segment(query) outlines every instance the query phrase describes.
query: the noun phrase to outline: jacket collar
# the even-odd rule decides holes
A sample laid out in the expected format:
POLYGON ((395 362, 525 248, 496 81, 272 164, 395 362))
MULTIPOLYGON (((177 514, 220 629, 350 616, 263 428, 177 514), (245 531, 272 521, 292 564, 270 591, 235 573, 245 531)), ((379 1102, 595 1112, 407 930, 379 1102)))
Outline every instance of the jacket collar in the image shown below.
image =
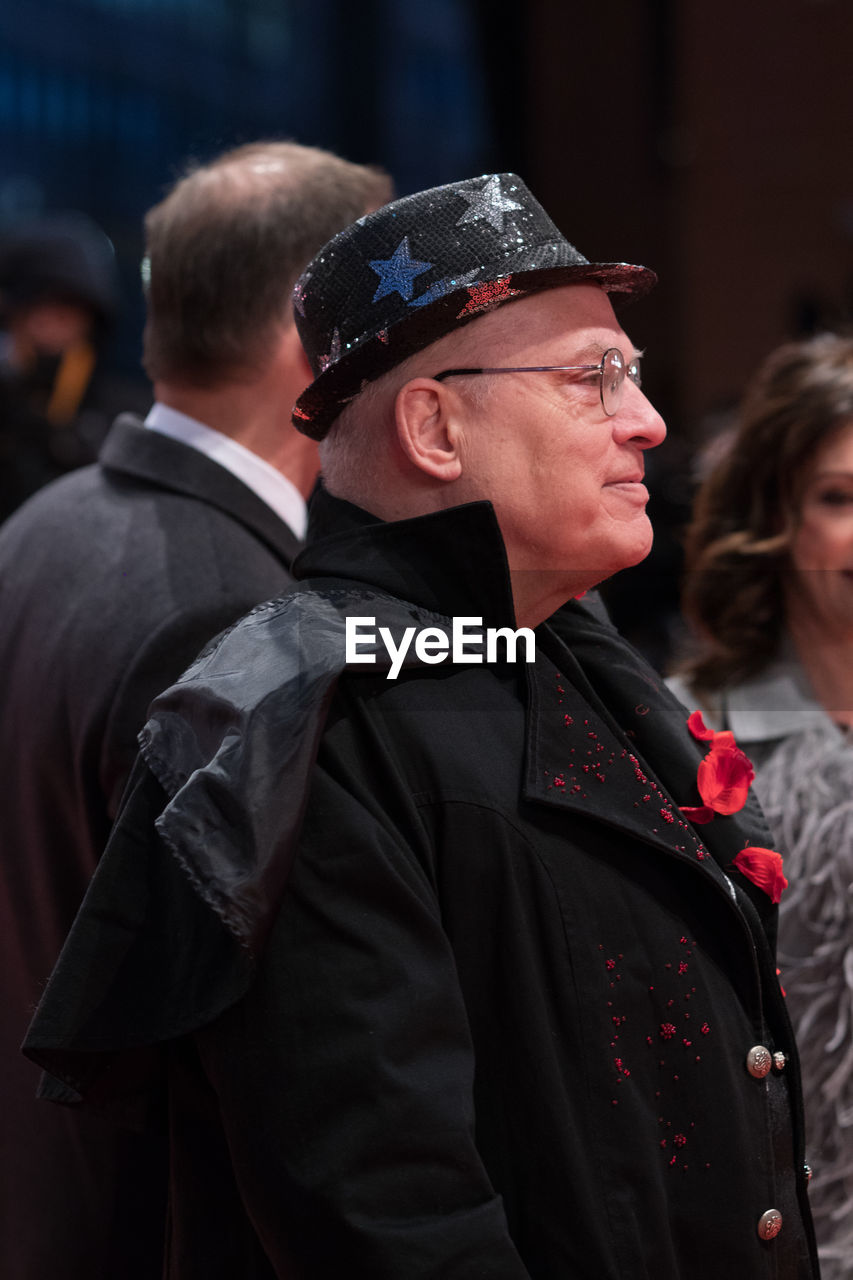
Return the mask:
POLYGON ((157 487, 196 499, 220 510, 243 525, 289 567, 301 544, 292 531, 271 508, 238 478, 198 450, 156 431, 147 430, 136 416, 123 413, 114 423, 99 453, 99 464, 109 473, 131 477, 157 487))
MULTIPOLYGON (((732 896, 728 878, 735 855, 745 846, 773 847, 773 840, 752 792, 742 812, 696 827, 682 815, 681 806, 701 803, 696 787, 697 768, 706 750, 687 730, 684 708, 655 673, 610 624, 603 623, 577 604, 569 604, 537 631, 540 659, 530 681, 529 738, 525 785, 527 799, 572 811, 623 830, 641 840, 694 865, 732 896)), ((736 875, 737 881, 765 921, 776 914, 768 896, 736 875)))
POLYGON ((320 485, 311 501, 307 545, 292 567, 296 579, 332 577, 365 582, 428 611, 446 616, 482 617, 485 626, 515 625, 509 569, 502 536, 491 502, 484 501, 462 505, 428 515, 387 523, 354 505, 332 496, 320 485))
POLYGON ((831 727, 831 721, 812 693, 801 665, 796 658, 790 641, 786 639, 776 659, 757 675, 733 688, 723 691, 720 697, 722 720, 742 744, 772 741, 813 728, 831 727))
MULTIPOLYGON (((537 662, 528 674, 527 747, 523 794, 527 800, 570 811, 604 823, 694 865, 733 897, 727 874, 735 855, 748 844, 772 848, 772 839, 757 804, 752 799, 738 816, 717 819, 700 830, 682 816, 680 806, 701 803, 696 787, 697 769, 706 749, 689 734, 683 706, 615 628, 574 601, 537 629, 537 662)), ((491 503, 479 502, 404 521, 386 523, 320 489, 311 505, 308 546, 294 565, 295 577, 356 579, 437 614, 483 617, 485 625, 514 625, 510 578, 500 529, 491 503)), ((762 917, 774 912, 767 895, 745 886, 762 917)))

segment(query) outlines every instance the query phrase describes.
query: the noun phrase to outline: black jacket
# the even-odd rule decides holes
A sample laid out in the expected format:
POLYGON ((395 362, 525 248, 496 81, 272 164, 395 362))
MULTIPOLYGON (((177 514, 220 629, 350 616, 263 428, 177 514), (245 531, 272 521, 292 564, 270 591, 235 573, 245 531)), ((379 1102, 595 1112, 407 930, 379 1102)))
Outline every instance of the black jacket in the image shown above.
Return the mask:
POLYGON ((260 600, 279 592, 290 582, 289 565, 300 544, 279 517, 237 478, 197 451, 152 430, 127 415, 117 420, 96 464, 43 489, 0 529, 0 665, 4 674, 3 714, 4 746, 0 785, 0 978, 2 989, 0 1090, 5 1110, 0 1167, 0 1273, 25 1279, 151 1275, 151 1256, 161 1252, 163 1180, 151 1163, 163 1157, 129 1135, 117 1135, 35 1102, 36 1072, 21 1058, 18 1046, 101 853, 136 753, 136 738, 152 697, 173 681, 209 639, 260 600))
POLYGON ((695 832, 678 807, 693 804, 700 749, 685 728, 685 712, 616 633, 574 604, 537 632, 536 664, 410 666, 393 682, 380 667, 342 670, 342 629, 333 612, 374 615, 396 627, 433 624, 436 614, 482 616, 487 627, 513 623, 503 546, 488 503, 389 526, 321 497, 321 538, 298 561, 312 588, 254 613, 211 649, 155 706, 133 792, 28 1039, 28 1052, 90 1101, 131 1098, 150 1045, 165 1041, 171 1099, 174 1233, 169 1276, 337 1276, 505 1280, 717 1280, 725 1274, 796 1280, 817 1276, 805 1191, 797 1062, 770 944, 777 909, 731 867, 738 850, 771 842, 756 806, 695 832), (786 1054, 785 1068, 755 1080, 745 1060, 755 1043, 786 1054), (785 1219, 775 1240, 759 1239, 759 1220, 772 1208, 785 1219))

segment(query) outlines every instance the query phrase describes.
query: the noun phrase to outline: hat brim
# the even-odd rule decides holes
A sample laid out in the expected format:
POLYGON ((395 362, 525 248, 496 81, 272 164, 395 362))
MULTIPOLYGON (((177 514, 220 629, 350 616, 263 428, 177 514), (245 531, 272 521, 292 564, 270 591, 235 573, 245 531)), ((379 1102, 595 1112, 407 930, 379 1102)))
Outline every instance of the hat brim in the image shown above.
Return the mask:
POLYGON ((323 439, 345 406, 355 398, 367 383, 375 380, 418 351, 486 313, 535 293, 572 284, 593 283, 614 296, 614 305, 624 304, 648 293, 657 283, 657 275, 647 267, 624 263, 593 263, 568 265, 514 272, 505 297, 498 297, 463 317, 459 311, 460 303, 470 298, 470 290, 464 287, 449 292, 422 310, 409 313, 405 321, 366 341, 353 351, 345 354, 318 376, 300 396, 293 409, 293 424, 302 433, 318 441, 323 439))

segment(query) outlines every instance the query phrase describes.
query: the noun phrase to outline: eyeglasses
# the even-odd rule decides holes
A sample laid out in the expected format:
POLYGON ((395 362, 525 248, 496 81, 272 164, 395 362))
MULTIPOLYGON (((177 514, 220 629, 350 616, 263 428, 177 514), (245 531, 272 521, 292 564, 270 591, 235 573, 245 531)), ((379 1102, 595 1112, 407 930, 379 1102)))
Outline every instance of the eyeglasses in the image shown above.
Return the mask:
POLYGON ((577 366, 543 366, 488 368, 462 368, 445 370, 435 375, 434 380, 441 381, 451 376, 510 373, 579 371, 594 372, 600 376, 600 397, 603 410, 607 416, 614 416, 621 406, 626 376, 637 386, 641 386, 640 357, 636 356, 627 363, 621 351, 615 347, 606 350, 599 364, 589 364, 577 366))

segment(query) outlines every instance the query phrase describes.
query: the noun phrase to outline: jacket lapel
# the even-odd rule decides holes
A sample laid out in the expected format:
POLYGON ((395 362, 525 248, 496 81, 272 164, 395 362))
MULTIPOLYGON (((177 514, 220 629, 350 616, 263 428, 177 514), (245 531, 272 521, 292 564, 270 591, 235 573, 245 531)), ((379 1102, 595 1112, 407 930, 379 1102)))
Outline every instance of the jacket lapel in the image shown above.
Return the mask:
POLYGON ((108 471, 132 477, 162 489, 183 494, 217 508, 245 526, 288 567, 300 549, 301 543, 283 520, 243 482, 225 468, 195 449, 161 433, 146 429, 134 415, 124 414, 116 420, 99 454, 99 464, 108 471))
POLYGON ((701 803, 696 787, 697 768, 707 748, 688 733, 684 709, 655 673, 615 630, 574 605, 537 632, 539 657, 531 671, 525 794, 528 799, 579 813, 622 830, 660 850, 694 865, 699 873, 709 876, 733 898, 730 874, 747 893, 765 923, 774 920, 776 911, 768 896, 731 871, 734 857, 746 845, 774 846, 762 812, 751 794, 742 812, 697 827, 683 816, 680 806, 701 803))

